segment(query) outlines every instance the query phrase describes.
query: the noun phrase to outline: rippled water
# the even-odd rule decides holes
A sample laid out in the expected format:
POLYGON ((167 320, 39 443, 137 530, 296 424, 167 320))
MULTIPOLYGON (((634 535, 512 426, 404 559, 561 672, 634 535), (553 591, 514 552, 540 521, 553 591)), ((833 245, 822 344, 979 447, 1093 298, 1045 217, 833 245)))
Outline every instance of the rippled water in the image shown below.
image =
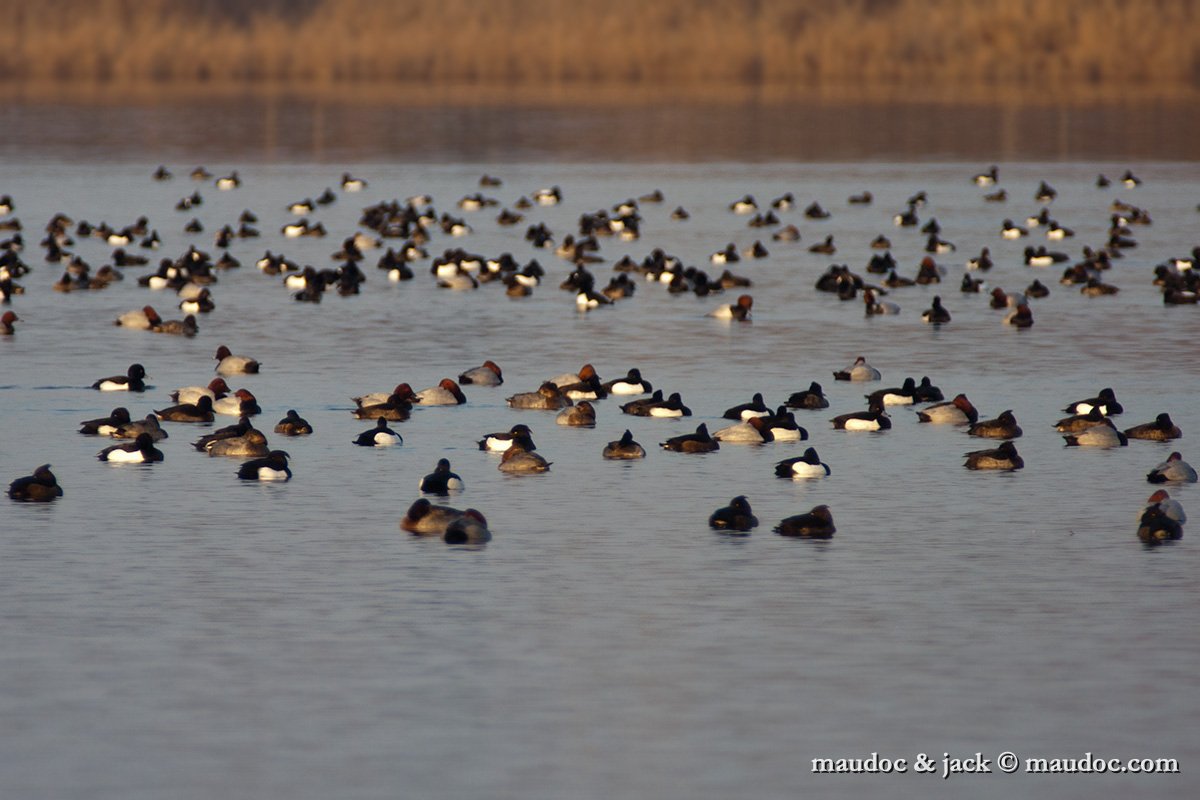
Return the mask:
MULTIPOLYGON (((1195 542, 1146 551, 1134 538, 1138 508, 1151 491, 1143 476, 1173 448, 1141 441, 1114 451, 1068 449, 1051 427, 1066 403, 1114 386, 1128 427, 1168 410, 1186 434, 1177 445, 1194 464, 1197 309, 1162 306, 1151 267, 1194 247, 1200 174, 1194 161, 1001 162, 1007 205, 984 204, 968 177, 986 164, 951 161, 676 163, 366 160, 335 164, 265 160, 207 162, 216 174, 237 168, 245 185, 232 193, 188 181, 184 162, 169 183, 150 180, 159 150, 112 160, 53 152, 24 161, 6 150, 0 192, 12 194, 31 246, 53 212, 121 226, 146 213, 173 257, 192 242, 211 251, 212 232, 252 208, 264 235, 231 248, 245 267, 219 275, 215 310, 191 340, 113 328, 115 315, 150 302, 170 318, 174 299, 136 287, 137 268, 105 292, 53 293, 59 271, 30 246, 17 335, 0 340, 0 463, 7 481, 50 461, 67 494, 52 506, 3 504, 0 544, 0 795, 25 798, 392 797, 793 797, 812 792, 860 797, 916 792, 995 797, 1181 796, 1196 789, 1198 701, 1195 542), (542 262, 550 278, 527 300, 507 300, 494 284, 463 294, 436 289, 425 269, 410 284, 388 284, 369 253, 363 294, 303 305, 249 263, 267 248, 322 267, 368 203, 426 192, 446 211, 488 171, 505 181, 487 193, 508 204, 542 186, 560 185, 563 204, 529 211, 522 226, 498 227, 494 210, 466 215, 476 233, 429 244, 542 262), (315 436, 286 441, 296 478, 282 486, 238 482, 236 460, 204 457, 187 444, 208 428, 171 423, 161 465, 121 467, 95 461, 103 442, 74 433, 77 423, 126 403, 135 418, 167 405, 171 388, 208 381, 220 343, 261 359, 264 371, 241 382, 259 397, 265 431, 291 407, 314 423, 315 436), (704 316, 730 297, 673 296, 651 283, 615 307, 582 314, 557 286, 568 266, 522 240, 527 224, 543 220, 561 239, 583 214, 658 188, 666 202, 644 205, 641 241, 604 240, 599 277, 624 253, 640 259, 657 246, 701 267, 723 245, 763 239, 771 257, 733 267, 754 279, 754 322, 729 325, 704 316), (992 445, 955 427, 921 425, 903 408, 886 434, 834 432, 829 417, 861 408, 867 386, 835 383, 830 374, 862 354, 883 371, 886 386, 927 374, 949 395, 965 391, 985 418, 1014 409, 1026 470, 992 475, 963 470, 962 453, 992 445), (1092 300, 1021 262, 1022 242, 1000 240, 1000 219, 1036 213, 1033 191, 1043 178, 1060 191, 1052 212, 1078 235, 1054 250, 1101 244, 1115 197, 1149 209, 1154 221, 1106 278, 1121 294, 1092 300), (925 237, 890 221, 918 189, 958 252, 942 256, 944 284, 895 291, 900 317, 865 319, 861 306, 812 289, 830 260, 862 270, 875 234, 889 234, 903 274, 914 275, 925 237), (1184 774, 1167 776, 813 776, 812 758, 994 756, 1007 749, 1025 757, 1177 757, 1184 774), (556 426, 550 413, 510 411, 503 398, 588 362, 607 380, 636 365, 657 387, 680 392, 696 416, 677 422, 628 417, 604 399, 594 431, 556 426), (762 391, 772 404, 818 379, 832 408, 797 414, 811 441, 681 456, 656 446, 762 391), (488 358, 505 367, 502 388, 468 388, 464 407, 415 409, 400 448, 377 452, 349 444, 369 424, 351 418, 349 396, 406 381, 421 389, 488 358), (484 511, 496 538, 474 551, 409 537, 396 527, 424 474, 445 455, 469 487, 451 503, 484 511), (1028 332, 1006 328, 982 296, 958 292, 964 261, 988 245, 994 256, 987 284, 1020 290, 1036 276, 1052 287, 1028 332), (788 191, 833 211, 825 222, 781 213, 802 230, 802 243, 774 242, 725 208, 748 191, 762 202, 788 191), (539 477, 504 476, 476 439, 525 421, 553 470, 539 477), (283 240, 284 205, 335 186, 344 168, 371 181, 316 215, 332 233, 325 240, 283 240), (770 527, 821 502, 831 506, 839 532, 829 542, 786 541, 770 527), (706 516, 738 493, 748 496, 763 525, 745 539, 712 534, 706 516), (834 474, 813 484, 775 479, 773 465, 813 444, 834 474), (135 361, 147 365, 152 390, 118 398, 85 387, 135 361), (628 427, 650 452, 642 463, 604 462, 599 450, 628 427), (1115 177, 1130 166, 1146 181, 1138 190, 1094 188, 1098 171, 1115 177), (918 319, 939 292, 955 319, 938 331, 918 319), (205 204, 185 214, 170 208, 198 187, 205 204), (839 248, 833 259, 806 250, 829 233, 839 248), (875 204, 849 207, 845 198, 869 188, 875 204), (677 204, 693 213, 686 223, 668 219, 677 204), (182 233, 193 215, 206 232, 182 233)), ((109 249, 83 240, 76 250, 98 267, 109 249)), ((1198 514, 1196 486, 1169 489, 1198 514)))

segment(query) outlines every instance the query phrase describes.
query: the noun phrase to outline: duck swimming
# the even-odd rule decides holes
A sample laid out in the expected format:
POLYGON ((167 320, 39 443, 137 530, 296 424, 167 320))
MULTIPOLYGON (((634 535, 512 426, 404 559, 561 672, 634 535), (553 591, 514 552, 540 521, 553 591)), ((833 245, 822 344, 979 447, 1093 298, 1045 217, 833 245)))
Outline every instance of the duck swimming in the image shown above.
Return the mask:
POLYGON ((666 450, 687 453, 704 453, 719 450, 719 442, 710 436, 706 424, 702 423, 694 433, 672 437, 659 445, 666 450))
POLYGON ((751 506, 745 496, 737 496, 732 499, 728 506, 717 509, 709 516, 709 526, 714 529, 742 533, 747 533, 753 528, 758 526, 758 519, 752 512, 751 506))
POLYGON ((815 448, 810 447, 805 450, 803 456, 782 460, 775 465, 775 473, 777 477, 796 479, 802 479, 826 477, 832 473, 829 466, 821 461, 815 448))
POLYGON ((392 446, 404 444, 402 437, 388 427, 386 419, 379 417, 375 427, 362 433, 352 442, 357 445, 371 447, 392 446))
POLYGON ((447 544, 481 544, 490 541, 492 537, 485 518, 480 512, 472 508, 468 508, 457 518, 450 521, 442 537, 447 544))
POLYGON ((1008 439, 1019 438, 1023 433, 1016 420, 1011 410, 1004 410, 996 419, 979 421, 970 425, 967 433, 972 436, 989 438, 1008 439))
POLYGON ((832 537, 836 531, 830 508, 826 505, 819 505, 813 508, 810 512, 785 518, 774 528, 775 532, 783 536, 805 538, 827 539, 832 537))
POLYGON ((1008 470, 1018 470, 1024 467, 1023 459, 1018 454, 1014 444, 1010 441, 1005 441, 998 448, 969 452, 965 454, 966 459, 965 468, 973 470, 989 469, 1008 470))
POLYGON ((450 461, 445 458, 440 458, 437 463, 434 471, 423 477, 419 483, 419 490, 427 494, 447 495, 452 491, 461 491, 466 487, 460 476, 451 471, 450 461))
POLYGON ((787 407, 804 409, 817 410, 829 407, 829 403, 820 384, 814 381, 807 390, 801 390, 790 395, 786 403, 787 407))
POLYGON ((245 463, 239 468, 237 475, 239 479, 246 480, 273 481, 285 482, 291 479, 292 473, 288 464, 289 455, 284 451, 275 450, 270 452, 266 457, 252 460, 245 463))
POLYGON ((619 440, 609 442, 602 452, 602 457, 611 460, 631 460, 645 458, 646 453, 643 447, 633 439, 631 431, 627 429, 619 440))
POLYGON ((841 371, 836 371, 833 373, 835 380, 846 381, 870 381, 879 380, 881 376, 880 372, 876 369, 868 364, 863 356, 859 356, 852 365, 841 371))
POLYGON ((1129 438, 1154 441, 1167 441, 1182 437, 1181 429, 1173 423, 1168 413, 1160 413, 1153 422, 1138 425, 1124 430, 1124 434, 1129 438))
POLYGON ((917 412, 919 421, 940 424, 972 424, 978 420, 978 412, 965 395, 960 393, 953 400, 933 405, 917 412))
POLYGON ((50 464, 45 464, 36 468, 32 475, 19 478, 10 483, 8 490, 8 496, 13 500, 21 502, 50 502, 64 495, 63 489, 58 485, 57 479, 50 468, 50 464))
POLYGON ((1192 466, 1182 459, 1181 453, 1177 451, 1171 453, 1167 460, 1159 464, 1147 474, 1147 480, 1151 483, 1164 483, 1168 482, 1185 483, 1197 483, 1197 472, 1192 466))

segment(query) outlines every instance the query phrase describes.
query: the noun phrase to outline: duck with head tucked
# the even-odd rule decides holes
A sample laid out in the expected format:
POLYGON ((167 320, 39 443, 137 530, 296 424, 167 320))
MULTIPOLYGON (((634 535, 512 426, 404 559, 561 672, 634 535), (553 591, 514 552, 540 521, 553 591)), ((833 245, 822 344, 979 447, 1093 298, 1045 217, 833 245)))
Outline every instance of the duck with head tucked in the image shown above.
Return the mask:
POLYGON ((752 513, 751 507, 746 497, 740 495, 732 499, 728 506, 717 509, 709 516, 709 526, 714 529, 734 533, 748 533, 759 524, 758 518, 752 513))

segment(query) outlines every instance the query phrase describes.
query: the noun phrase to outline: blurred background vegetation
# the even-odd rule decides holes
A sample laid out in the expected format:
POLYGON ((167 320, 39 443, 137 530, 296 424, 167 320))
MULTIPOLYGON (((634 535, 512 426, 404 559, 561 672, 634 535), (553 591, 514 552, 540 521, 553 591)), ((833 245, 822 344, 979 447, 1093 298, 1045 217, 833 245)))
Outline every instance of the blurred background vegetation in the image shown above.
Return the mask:
POLYGON ((137 89, 274 85, 319 91, 371 87, 546 91, 582 100, 593 92, 632 89, 689 91, 808 89, 899 94, 937 90, 981 101, 1000 91, 1034 99, 1040 94, 1190 92, 1200 87, 1200 0, 603 0, 313 0, 0 0, 0 86, 137 89))

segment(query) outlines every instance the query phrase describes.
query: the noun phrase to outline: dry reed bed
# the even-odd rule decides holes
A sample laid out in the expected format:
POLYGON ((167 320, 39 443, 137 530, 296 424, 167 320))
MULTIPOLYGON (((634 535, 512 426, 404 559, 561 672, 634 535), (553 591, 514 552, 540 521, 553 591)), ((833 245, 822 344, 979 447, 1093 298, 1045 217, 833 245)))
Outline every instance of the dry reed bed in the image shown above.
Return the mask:
POLYGON ((311 0, 301 3, 261 1, 253 12, 232 0, 0 0, 0 82, 87 82, 113 84, 292 83, 319 85, 402 83, 491 86, 679 85, 813 86, 855 84, 915 86, 1101 86, 1194 87, 1200 84, 1200 52, 1191 41, 1200 21, 1200 0, 761 0, 609 0, 594 5, 571 0, 311 0))

